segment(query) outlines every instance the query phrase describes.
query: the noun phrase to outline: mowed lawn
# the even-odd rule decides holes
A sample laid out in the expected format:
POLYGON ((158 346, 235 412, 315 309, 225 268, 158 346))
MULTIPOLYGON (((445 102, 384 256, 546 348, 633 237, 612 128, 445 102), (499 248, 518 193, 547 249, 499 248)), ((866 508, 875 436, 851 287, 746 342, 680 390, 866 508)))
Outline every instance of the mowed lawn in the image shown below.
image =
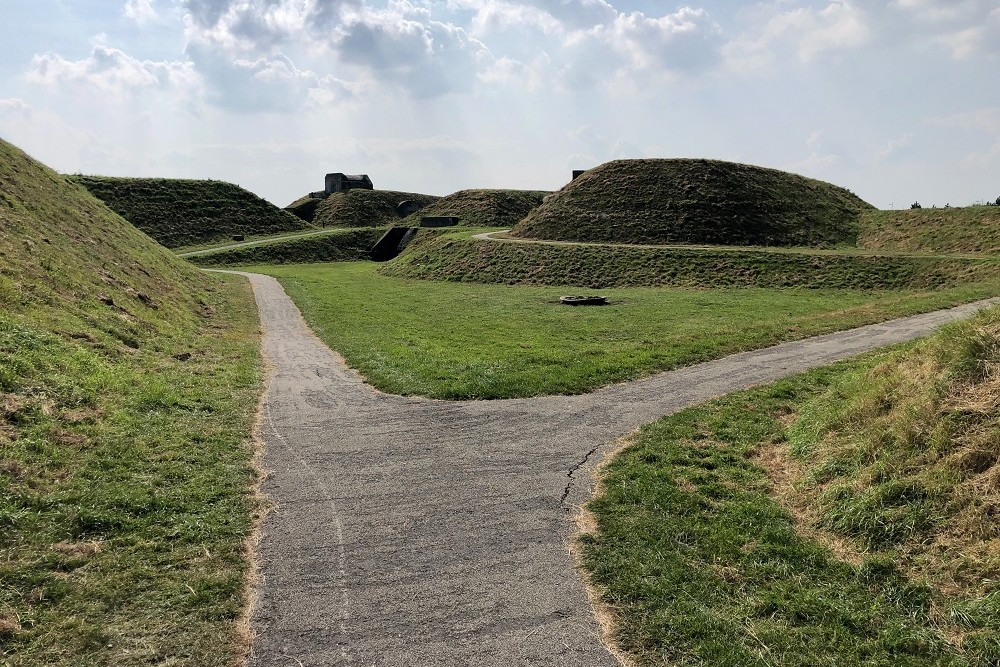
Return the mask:
POLYGON ((584 288, 482 285, 400 279, 380 275, 372 263, 336 263, 249 268, 278 278, 316 333, 378 389, 392 393, 450 399, 489 399, 586 392, 611 383, 639 378, 656 372, 780 342, 922 312, 996 294, 998 285, 973 285, 932 292, 736 288, 711 290, 663 288, 631 288, 603 290, 611 305, 596 307, 561 306, 559 295, 589 292, 584 288))

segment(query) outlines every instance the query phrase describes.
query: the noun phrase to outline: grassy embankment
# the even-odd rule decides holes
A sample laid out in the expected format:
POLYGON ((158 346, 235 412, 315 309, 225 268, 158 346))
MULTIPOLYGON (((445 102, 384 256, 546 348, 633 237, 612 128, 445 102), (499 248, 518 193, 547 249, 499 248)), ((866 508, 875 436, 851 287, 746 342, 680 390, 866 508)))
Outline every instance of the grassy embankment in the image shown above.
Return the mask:
POLYGON ((732 287, 785 287, 871 289, 929 289, 996 280, 1000 266, 994 258, 927 256, 874 255, 846 250, 838 252, 804 249, 792 253, 786 249, 710 247, 706 248, 521 243, 472 239, 469 233, 453 232, 433 237, 419 238, 396 260, 379 269, 384 275, 445 281, 531 285, 573 285, 591 288, 642 286, 668 286, 709 288, 732 287))
POLYGON ((865 211, 860 220, 861 230, 858 241, 859 247, 868 249, 947 253, 1000 253, 1000 206, 970 206, 964 207, 933 209, 913 209, 889 211, 865 211))
POLYGON ((404 201, 412 201, 426 206, 441 198, 436 196, 414 193, 380 190, 355 189, 339 193, 335 193, 325 198, 314 198, 308 195, 290 204, 286 210, 317 227, 338 228, 382 227, 400 224, 402 219, 397 210, 398 205, 404 201))
POLYGON ((280 233, 311 229, 311 225, 236 185, 219 181, 149 178, 119 178, 92 176, 74 176, 69 179, 84 186, 113 210, 167 248, 195 247, 222 241, 231 241, 233 235, 243 235, 248 239, 280 233))
POLYGON ((5 665, 228 665, 247 648, 238 621, 245 607, 246 543, 256 510, 250 434, 260 387, 257 317, 248 288, 242 281, 207 276, 172 256, 86 192, 0 141, 0 514, 0 660, 5 665))
POLYGON ((686 243, 749 246, 818 246, 854 245, 858 232, 858 215, 873 207, 843 188, 790 173, 748 165, 704 159, 614 160, 589 170, 551 196, 513 229, 513 236, 550 240, 587 241, 638 244, 663 244, 686 243))
POLYGON ((277 265, 281 264, 369 260, 369 250, 385 232, 386 228, 363 228, 359 229, 335 229, 301 238, 288 238, 199 254, 188 257, 189 261, 200 266, 236 266, 250 264, 264 264, 277 265))
POLYGON ((635 288, 606 290, 612 305, 595 308, 575 308, 559 305, 558 297, 574 288, 518 287, 409 280, 380 276, 372 263, 254 267, 279 278, 317 334, 338 351, 375 386, 387 392, 459 399, 574 393, 743 350, 932 309, 995 294, 997 285, 974 285, 924 291, 749 289, 688 290, 635 288))
POLYGON ((493 228, 511 228, 534 209, 538 207, 550 192, 538 191, 494 189, 471 189, 456 192, 431 203, 420 211, 407 217, 401 224, 413 226, 418 226, 422 216, 450 216, 459 218, 459 225, 466 227, 493 228))
POLYGON ((1000 311, 994 309, 969 322, 955 325, 920 343, 817 371, 685 411, 644 428, 604 470, 601 490, 589 506, 595 521, 581 539, 582 559, 615 618, 617 641, 643 665, 962 665, 982 667, 1000 665, 1000 449, 996 435, 1000 422, 1000 311))

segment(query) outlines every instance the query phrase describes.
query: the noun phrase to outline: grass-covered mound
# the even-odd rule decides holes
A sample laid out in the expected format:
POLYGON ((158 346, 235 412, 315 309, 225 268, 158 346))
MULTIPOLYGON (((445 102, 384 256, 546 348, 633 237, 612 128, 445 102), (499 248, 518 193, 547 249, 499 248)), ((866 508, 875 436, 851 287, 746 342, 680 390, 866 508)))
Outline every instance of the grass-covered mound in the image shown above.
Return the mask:
POLYGON ((280 264, 370 260, 369 250, 385 232, 386 228, 362 228, 358 229, 335 229, 328 232, 304 237, 279 240, 203 253, 188 257, 189 261, 201 266, 231 266, 253 264, 275 265, 280 264))
POLYGON ((541 204, 544 197, 551 193, 544 191, 510 190, 497 189, 472 189, 459 191, 440 199, 418 212, 408 217, 404 224, 418 225, 422 216, 451 216, 459 218, 459 225, 474 227, 510 228, 541 204))
POLYGON ((244 540, 250 532, 252 509, 249 435, 258 391, 257 321, 250 294, 242 282, 207 276, 163 249, 84 190, 0 140, 0 638, 0 663, 7 665, 227 665, 240 650, 235 620, 243 608, 244 540))
POLYGON ((215 242, 230 239, 234 235, 254 236, 308 229, 307 223, 237 185, 219 181, 150 178, 119 178, 92 176, 72 176, 72 180, 82 185, 121 216, 166 247, 175 248, 215 242))
POLYGON ((944 665, 992 667, 1000 663, 1000 452, 997 436, 1000 425, 1000 312, 993 310, 967 323, 955 325, 914 346, 825 369, 691 409, 647 427, 606 469, 599 497, 591 503, 597 524, 582 540, 583 558, 603 598, 617 615, 617 639, 643 665, 944 665))
POLYGON ((474 239, 455 234, 418 238, 399 258, 380 267, 382 274, 400 277, 467 282, 530 285, 563 285, 596 288, 641 286, 726 287, 785 287, 875 289, 918 289, 941 288, 976 282, 998 282, 1000 263, 992 259, 874 255, 825 252, 772 251, 764 249, 651 247, 504 242, 474 239))
POLYGON ((513 235, 525 238, 641 244, 691 244, 785 246, 816 246, 853 245, 858 235, 858 214, 873 207, 843 188, 790 173, 748 165, 701 159, 615 160, 589 170, 557 192, 513 229, 513 235))
POLYGON ((348 228, 389 226, 399 224, 403 217, 399 212, 398 207, 401 202, 410 201, 425 206, 439 199, 437 196, 414 193, 380 190, 353 189, 345 192, 335 193, 324 199, 313 199, 307 196, 290 205, 300 214, 305 215, 315 226, 348 228), (312 218, 307 217, 306 213, 313 205, 312 218))
POLYGON ((892 211, 875 210, 865 211, 861 217, 861 230, 858 241, 859 247, 872 249, 942 253, 1000 253, 1000 206, 968 206, 970 207, 896 210, 892 211))

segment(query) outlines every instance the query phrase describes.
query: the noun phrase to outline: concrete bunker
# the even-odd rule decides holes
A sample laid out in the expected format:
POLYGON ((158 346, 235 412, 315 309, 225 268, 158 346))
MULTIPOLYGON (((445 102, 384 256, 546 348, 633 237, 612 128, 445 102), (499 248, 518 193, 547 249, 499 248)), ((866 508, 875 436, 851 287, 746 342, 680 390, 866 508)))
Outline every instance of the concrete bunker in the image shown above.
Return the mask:
POLYGON ((417 233, 418 228, 414 227, 400 227, 391 227, 372 247, 369 251, 369 257, 374 261, 379 262, 391 260, 401 253, 417 233))
POLYGON ((412 200, 403 200, 397 204, 396 209, 397 215, 402 218, 406 217, 415 213, 424 208, 425 204, 412 200))
POLYGON ((354 189, 363 189, 374 190, 373 183, 368 174, 351 175, 337 172, 339 173, 330 173, 325 176, 325 188, 324 192, 325 196, 354 189))

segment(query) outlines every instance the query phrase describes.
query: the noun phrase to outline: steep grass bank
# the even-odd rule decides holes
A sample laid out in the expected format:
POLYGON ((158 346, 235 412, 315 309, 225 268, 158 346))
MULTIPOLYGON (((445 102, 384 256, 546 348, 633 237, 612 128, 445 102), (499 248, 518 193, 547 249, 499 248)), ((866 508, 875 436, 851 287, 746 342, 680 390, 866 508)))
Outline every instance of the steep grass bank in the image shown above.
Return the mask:
POLYGON ((397 208, 401 202, 410 201, 427 206, 440 198, 435 196, 416 193, 376 190, 355 189, 340 193, 335 193, 324 199, 316 200, 315 206, 306 197, 292 205, 300 213, 312 207, 311 221, 317 227, 359 228, 364 227, 381 227, 399 224, 402 218, 397 208))
POLYGON ((965 207, 934 209, 913 209, 886 211, 878 210, 864 211, 860 220, 859 247, 866 249, 945 253, 1000 253, 1000 206, 971 206, 965 207))
POLYGON ((34 161, 13 146, 0 141, 0 527, 0 662, 6 665, 227 665, 246 648, 237 623, 244 606, 243 585, 248 566, 244 546, 255 510, 249 436, 259 389, 258 328, 251 295, 243 282, 208 277, 160 247, 82 189, 34 161))
POLYGON ((858 231, 858 215, 872 207, 845 189, 824 182, 781 171, 749 165, 702 159, 615 160, 589 170, 551 196, 512 230, 514 236, 536 239, 644 244, 688 243, 721 245, 798 246, 854 245, 858 231))
POLYGON ((309 229, 310 225, 239 186, 219 181, 148 178, 118 178, 94 176, 73 176, 68 178, 86 188, 124 218, 166 247, 173 248, 231 240, 233 235, 258 236, 309 229))
POLYGON ((543 198, 551 193, 543 191, 509 190, 496 189, 472 189, 457 192, 437 200, 406 219, 403 224, 418 226, 422 216, 445 216, 458 217, 460 226, 491 228, 509 228, 514 226, 531 211, 541 205, 543 198))
POLYGON ((276 265, 280 264, 369 260, 369 250, 386 230, 377 228, 339 229, 302 238, 294 238, 222 250, 188 257, 189 261, 200 266, 233 266, 249 264, 263 264, 276 265))
POLYGON ((574 285, 597 289, 638 286, 727 287, 785 287, 870 289, 925 289, 956 286, 965 283, 1000 279, 1000 264, 991 259, 932 257, 874 256, 859 254, 776 252, 749 249, 610 246, 485 241, 450 234, 417 244, 379 270, 385 275, 447 281, 531 285, 574 285))
POLYGON ((617 640, 644 665, 675 664, 706 665, 997 665, 1000 658, 998 477, 996 369, 1000 347, 1000 312, 994 309, 967 323, 953 325, 925 342, 825 369, 688 410, 648 426, 606 468, 598 497, 590 503, 597 527, 581 539, 584 562, 617 619, 617 640))

